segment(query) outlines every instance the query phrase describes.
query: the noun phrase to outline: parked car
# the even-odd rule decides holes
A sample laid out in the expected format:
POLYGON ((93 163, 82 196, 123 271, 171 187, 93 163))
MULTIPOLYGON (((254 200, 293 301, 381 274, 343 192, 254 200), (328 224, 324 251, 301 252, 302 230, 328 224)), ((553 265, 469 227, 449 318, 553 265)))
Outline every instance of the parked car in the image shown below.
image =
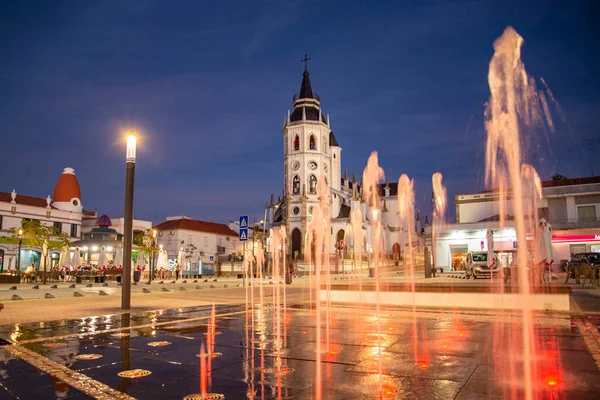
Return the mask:
POLYGON ((492 274, 497 276, 500 272, 499 262, 496 258, 496 263, 494 268, 490 269, 487 264, 487 252, 468 252, 465 263, 465 274, 467 279, 470 279, 472 277, 475 279, 479 277, 491 277, 492 274))
POLYGON ((600 253, 587 252, 585 253, 580 253, 574 254, 568 262, 569 275, 573 278, 575 278, 574 271, 575 271, 575 267, 585 265, 590 265, 595 266, 600 265, 600 253))

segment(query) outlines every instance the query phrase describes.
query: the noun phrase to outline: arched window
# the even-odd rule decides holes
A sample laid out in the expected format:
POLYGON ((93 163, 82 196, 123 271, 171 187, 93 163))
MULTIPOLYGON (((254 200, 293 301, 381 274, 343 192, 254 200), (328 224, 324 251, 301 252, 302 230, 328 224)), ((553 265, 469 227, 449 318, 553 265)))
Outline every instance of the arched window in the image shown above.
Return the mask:
POLYGON ((316 194, 317 192, 317 179, 314 175, 310 175, 309 178, 309 194, 316 194))
POLYGON ((300 144, 299 136, 297 134, 294 139, 293 146, 294 150, 297 151, 299 150, 300 144))
POLYGON ((310 135, 309 142, 309 149, 312 150, 317 150, 317 146, 315 137, 314 135, 310 135))
POLYGON ((293 182, 292 191, 294 195, 300 194, 300 180, 298 176, 296 174, 293 178, 293 182))

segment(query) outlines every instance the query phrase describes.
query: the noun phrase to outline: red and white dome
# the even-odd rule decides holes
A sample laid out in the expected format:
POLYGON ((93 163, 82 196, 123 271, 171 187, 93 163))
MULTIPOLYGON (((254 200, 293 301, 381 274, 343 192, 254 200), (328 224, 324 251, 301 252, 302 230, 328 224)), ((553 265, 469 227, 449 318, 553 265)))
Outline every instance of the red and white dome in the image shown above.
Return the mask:
POLYGON ((81 195, 80 187, 73 168, 69 167, 65 168, 58 181, 55 188, 52 205, 56 208, 63 211, 82 212, 81 195))

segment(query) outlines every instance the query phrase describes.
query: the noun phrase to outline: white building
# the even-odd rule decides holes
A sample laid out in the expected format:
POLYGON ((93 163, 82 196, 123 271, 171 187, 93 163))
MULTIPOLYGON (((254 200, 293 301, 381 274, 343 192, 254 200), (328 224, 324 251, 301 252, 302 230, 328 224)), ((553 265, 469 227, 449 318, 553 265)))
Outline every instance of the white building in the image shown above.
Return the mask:
POLYGON ((238 234, 225 224, 196 220, 183 216, 170 217, 153 228, 157 231, 157 244, 167 251, 169 262, 173 265, 177 259, 180 249, 184 249, 187 263, 191 264, 191 272, 209 273, 213 271, 219 256, 227 256, 233 254, 241 254, 241 244, 238 239, 238 234))
MULTIPOLYGON (((600 181, 600 177, 581 178, 541 181, 542 197, 538 210, 538 216, 546 219, 551 225, 553 229, 552 241, 556 259, 554 264, 558 264, 563 260, 568 260, 573 253, 586 252, 600 252, 600 181)), ((512 206, 509 192, 506 196, 504 213, 505 221, 504 227, 500 227, 500 198, 498 192, 491 191, 479 193, 455 195, 455 202, 457 223, 444 225, 435 236, 435 265, 450 271, 453 261, 457 263, 466 252, 473 251, 487 250, 486 235, 487 227, 494 231, 495 252, 500 253, 502 263, 508 263, 518 245, 514 226, 512 206)), ((426 226, 426 234, 431 235, 431 226, 426 226)))
MULTIPOLYGON (((0 192, 0 273, 16 268, 18 246, 18 239, 11 237, 8 231, 12 228, 19 228, 23 220, 39 220, 42 225, 53 226, 75 239, 80 238, 81 232, 83 207, 81 201, 81 193, 79 184, 72 168, 65 168, 54 189, 53 197, 39 198, 22 195, 15 190, 10 193, 0 192)), ((41 249, 37 247, 29 247, 24 243, 21 247, 20 268, 24 269, 32 263, 39 269, 40 267, 41 249)), ((52 263, 58 262, 59 252, 50 250, 52 263)))
MULTIPOLYGON (((293 111, 288 111, 283 127, 283 156, 284 178, 283 199, 278 199, 275 203, 273 194, 267 208, 267 221, 269 227, 284 226, 290 239, 289 254, 297 254, 298 258, 303 258, 305 237, 314 206, 319 202, 317 194, 317 183, 320 176, 324 176, 330 190, 330 215, 332 223, 329 253, 334 255, 336 243, 343 239, 347 245, 347 251, 352 249, 354 239, 351 237, 350 216, 352 210, 360 208, 363 218, 363 232, 362 237, 363 249, 371 248, 371 222, 374 208, 381 210, 381 220, 384 230, 383 237, 385 252, 399 254, 408 246, 406 229, 402 231, 398 217, 397 194, 397 183, 379 184, 379 192, 381 199, 380 204, 366 204, 361 186, 354 177, 350 181, 347 171, 342 178, 341 146, 331 128, 329 116, 322 111, 320 97, 313 93, 308 70, 305 68, 299 95, 293 97, 293 111)), ((419 238, 418 219, 409 229, 413 230, 413 246, 418 247, 419 238)))
POLYGON ((543 199, 540 214, 549 221, 553 229, 553 246, 557 260, 569 259, 571 254, 583 252, 600 252, 600 177, 581 178, 545 181, 542 185, 543 199))

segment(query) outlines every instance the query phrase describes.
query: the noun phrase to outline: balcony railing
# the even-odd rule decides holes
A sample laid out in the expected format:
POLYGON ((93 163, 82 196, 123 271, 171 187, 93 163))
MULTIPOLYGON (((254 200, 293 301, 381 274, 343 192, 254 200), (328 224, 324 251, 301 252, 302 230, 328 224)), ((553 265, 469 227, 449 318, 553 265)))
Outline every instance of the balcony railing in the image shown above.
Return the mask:
POLYGON ((551 219, 548 221, 551 225, 553 230, 581 229, 592 228, 600 228, 600 219, 596 218, 597 219, 584 219, 578 220, 570 219, 572 220, 564 219, 551 219))

